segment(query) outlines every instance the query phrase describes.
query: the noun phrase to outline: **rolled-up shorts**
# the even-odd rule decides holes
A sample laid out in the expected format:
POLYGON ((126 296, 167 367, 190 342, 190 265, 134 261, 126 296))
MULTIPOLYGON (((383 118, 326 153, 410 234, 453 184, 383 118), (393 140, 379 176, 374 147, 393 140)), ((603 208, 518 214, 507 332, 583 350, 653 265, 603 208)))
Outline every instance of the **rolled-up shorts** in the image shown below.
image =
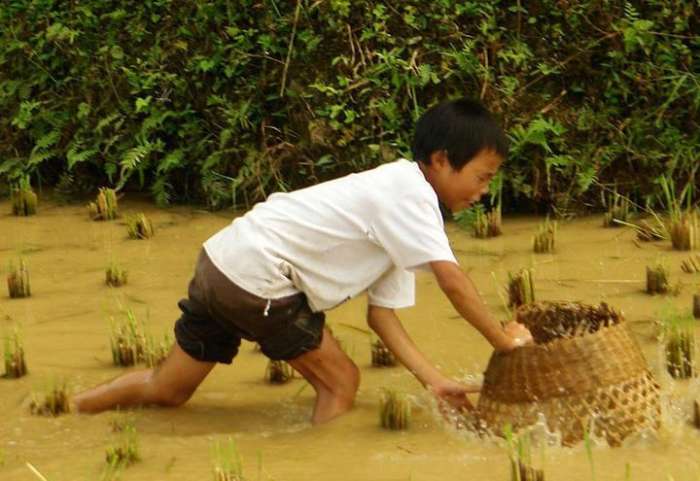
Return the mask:
POLYGON ((198 258, 194 275, 189 284, 188 297, 177 302, 182 314, 176 322, 174 330, 177 343, 187 354, 200 361, 230 364, 238 352, 242 339, 257 342, 265 355, 274 360, 290 360, 318 347, 322 339, 325 317, 322 312, 316 313, 310 309, 305 295, 301 293, 278 299, 267 300, 252 294, 238 286, 219 271, 202 248, 198 258))

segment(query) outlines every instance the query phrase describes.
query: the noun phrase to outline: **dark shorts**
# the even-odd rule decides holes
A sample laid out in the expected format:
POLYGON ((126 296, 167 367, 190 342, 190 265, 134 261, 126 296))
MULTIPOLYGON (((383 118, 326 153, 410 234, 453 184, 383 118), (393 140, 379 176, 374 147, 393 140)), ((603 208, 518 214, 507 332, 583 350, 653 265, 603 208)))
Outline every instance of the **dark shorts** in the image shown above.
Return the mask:
POLYGON ((289 360, 318 347, 322 338, 325 317, 322 312, 316 313, 312 312, 303 293, 269 301, 254 295, 239 287, 219 271, 202 248, 196 266, 195 273, 189 284, 188 298, 180 300, 178 304, 182 314, 175 324, 175 335, 178 345, 191 356, 200 361, 230 364, 237 353, 242 339, 257 342, 265 355, 274 360, 289 360))

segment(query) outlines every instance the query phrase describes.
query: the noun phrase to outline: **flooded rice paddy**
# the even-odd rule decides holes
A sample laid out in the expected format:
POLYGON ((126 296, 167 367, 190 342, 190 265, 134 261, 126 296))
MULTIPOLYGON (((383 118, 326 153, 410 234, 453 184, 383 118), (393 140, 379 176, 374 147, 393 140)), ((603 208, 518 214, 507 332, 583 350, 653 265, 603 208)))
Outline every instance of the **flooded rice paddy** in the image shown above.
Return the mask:
MULTIPOLYGON (((47 479, 51 481, 104 480, 105 451, 117 438, 110 425, 125 414, 110 412, 97 415, 66 414, 52 419, 29 414, 31 396, 54 380, 65 379, 74 393, 124 373, 125 368, 113 367, 109 341, 110 317, 119 318, 128 307, 157 339, 171 329, 202 241, 232 220, 231 212, 211 213, 190 208, 157 209, 147 203, 131 200, 120 203, 122 214, 144 211, 153 221, 156 236, 148 240, 129 240, 123 217, 109 222, 91 222, 85 206, 42 203, 36 216, 25 218, 11 216, 9 201, 0 202, 0 266, 4 280, 9 262, 21 255, 27 260, 33 296, 10 300, 4 285, 0 294, 0 332, 4 338, 19 325, 30 375, 17 379, 0 379, 0 479, 4 481, 47 479), (105 269, 113 259, 128 269, 128 284, 115 289, 104 284, 105 269), (42 474, 32 473, 27 462, 42 474)), ((239 451, 245 480, 385 480, 389 481, 510 480, 510 467, 505 442, 451 429, 441 419, 424 390, 404 368, 372 368, 362 296, 328 312, 327 320, 363 373, 355 408, 348 414, 322 427, 309 426, 314 391, 299 377, 281 387, 264 383, 266 358, 245 341, 233 365, 216 367, 185 407, 174 409, 140 409, 129 411, 138 435, 141 460, 118 474, 122 480, 213 480, 212 443, 233 438, 239 451), (415 402, 410 430, 394 433, 379 428, 378 404, 383 389, 389 387, 409 392, 415 402)), ((692 401, 700 397, 698 381, 672 381, 663 366, 654 320, 671 305, 689 311, 693 294, 699 290, 700 274, 684 274, 679 266, 690 254, 671 250, 669 242, 635 243, 632 229, 602 229, 602 215, 560 222, 555 254, 532 254, 532 239, 541 218, 504 218, 502 237, 480 240, 450 224, 447 228, 456 255, 495 314, 504 320, 507 316, 502 299, 509 272, 533 266, 537 300, 575 300, 591 303, 605 301, 624 312, 663 391, 664 427, 657 435, 636 437, 617 449, 594 443, 591 460, 583 443, 572 448, 547 447, 536 462, 544 467, 547 480, 700 480, 700 431, 692 427, 692 401), (645 268, 660 258, 666 259, 679 294, 650 296, 645 293, 645 268)), ((417 277, 417 305, 398 314, 421 350, 446 373, 458 378, 482 374, 492 349, 474 329, 461 320, 429 274, 417 277)))

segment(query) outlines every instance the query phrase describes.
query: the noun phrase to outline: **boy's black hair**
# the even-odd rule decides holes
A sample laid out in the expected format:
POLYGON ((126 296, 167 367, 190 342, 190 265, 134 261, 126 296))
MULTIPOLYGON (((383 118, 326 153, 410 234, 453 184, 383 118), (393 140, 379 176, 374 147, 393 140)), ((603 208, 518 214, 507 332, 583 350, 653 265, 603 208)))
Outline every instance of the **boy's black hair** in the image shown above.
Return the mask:
POLYGON ((465 98, 440 103, 431 108, 422 115, 417 123, 412 147, 413 159, 427 164, 431 162, 430 157, 433 152, 444 150, 453 169, 458 171, 483 149, 493 150, 505 159, 508 152, 508 141, 503 131, 493 118, 488 110, 479 102, 465 98))

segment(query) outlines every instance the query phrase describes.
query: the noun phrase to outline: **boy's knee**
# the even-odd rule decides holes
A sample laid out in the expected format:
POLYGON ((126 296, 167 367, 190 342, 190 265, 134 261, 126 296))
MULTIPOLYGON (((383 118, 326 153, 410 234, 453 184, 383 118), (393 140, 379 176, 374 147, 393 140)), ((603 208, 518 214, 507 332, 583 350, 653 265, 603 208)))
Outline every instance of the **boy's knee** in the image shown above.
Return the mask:
POLYGON ((192 393, 185 393, 177 391, 170 392, 162 392, 157 396, 154 402, 160 406, 167 407, 178 407, 182 405, 190 399, 192 393))
POLYGON ((177 407, 182 405, 189 400, 193 393, 192 390, 179 389, 176 387, 159 385, 157 382, 151 382, 148 388, 150 392, 147 397, 150 403, 165 407, 177 407))

